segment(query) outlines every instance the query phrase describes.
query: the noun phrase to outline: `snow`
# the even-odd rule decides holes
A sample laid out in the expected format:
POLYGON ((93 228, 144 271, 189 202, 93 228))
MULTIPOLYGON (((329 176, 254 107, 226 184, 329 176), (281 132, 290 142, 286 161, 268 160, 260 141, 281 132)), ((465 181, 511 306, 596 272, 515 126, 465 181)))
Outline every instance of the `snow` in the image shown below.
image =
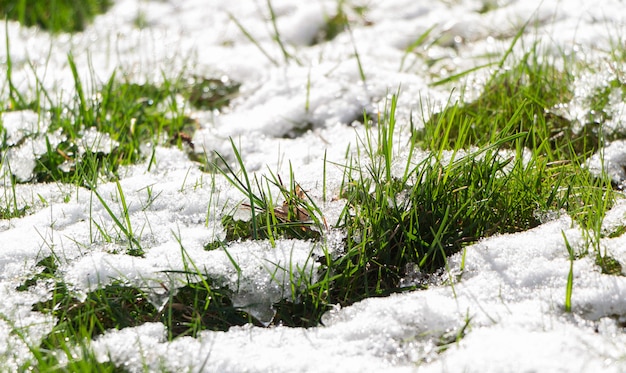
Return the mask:
MULTIPOLYGON (((503 52, 524 22, 530 25, 514 53, 519 54, 537 40, 546 58, 571 55, 587 63, 610 60, 607 53, 626 25, 626 4, 618 0, 522 1, 430 1, 392 0, 370 3, 364 21, 352 14, 357 24, 330 42, 311 45, 325 19, 337 13, 337 1, 272 0, 280 35, 293 58, 286 60, 274 40, 266 3, 252 0, 225 1, 154 1, 120 0, 82 34, 53 36, 8 22, 14 84, 21 90, 34 89, 34 70, 47 90, 63 101, 72 97, 73 83, 66 56, 71 51, 84 82, 106 81, 114 69, 136 83, 185 72, 223 76, 241 83, 240 94, 225 113, 192 112, 202 126, 193 139, 197 152, 218 152, 233 160, 229 138, 234 138, 249 172, 288 174, 291 163, 297 180, 322 209, 329 222, 334 222, 343 204, 336 200, 343 169, 349 144, 352 157, 363 126, 353 122, 365 111, 374 117, 383 110, 390 93, 401 91, 398 107, 398 145, 407 140, 409 118, 421 125, 421 104, 439 108, 449 99, 453 86, 430 86, 437 80, 488 62, 484 55, 503 52), (404 49, 429 28, 443 40, 419 56, 405 54, 404 49), (328 158, 326 203, 322 201, 323 159, 328 158), (483 14, 477 12, 486 2, 499 8, 483 14), (263 51, 243 34, 233 19, 242 25, 263 51), (148 26, 140 30, 133 25, 139 15, 148 26), (299 137, 294 134, 308 125, 312 127, 299 137), (365 78, 360 76, 357 51, 365 78)), ((487 238, 467 248, 463 269, 460 255, 450 258, 449 280, 423 290, 362 301, 344 309, 337 307, 324 315, 324 325, 308 329, 243 326, 224 332, 202 331, 197 338, 183 337, 168 343, 164 326, 158 322, 106 333, 92 342, 92 349, 101 361, 113 361, 131 372, 148 370, 241 372, 350 371, 462 371, 475 372, 530 371, 554 372, 593 371, 626 371, 624 320, 626 313, 626 277, 603 275, 590 255, 574 261, 573 313, 564 313, 565 291, 570 262, 563 235, 577 252, 585 251, 588 237, 566 216, 559 216, 528 232, 487 238), (443 338, 450 343, 445 350, 438 345, 443 338), (467 334, 456 343, 454 336, 463 331, 467 334)), ((156 305, 183 281, 173 271, 185 270, 189 260, 228 286, 241 285, 234 302, 265 321, 272 319, 271 303, 289 295, 287 267, 300 268, 296 275, 315 274, 312 255, 322 252, 319 244, 294 240, 231 243, 227 250, 241 268, 239 275, 224 250, 204 251, 204 245, 225 236, 219 220, 223 214, 237 209, 244 197, 220 176, 205 174, 180 150, 155 147, 155 165, 149 170, 145 163, 123 169, 121 183, 134 231, 140 236, 145 257, 125 256, 126 239, 102 204, 87 189, 53 184, 18 184, 14 193, 18 206, 31 206, 26 217, 0 221, 0 366, 11 371, 30 358, 30 350, 11 330, 19 326, 27 343, 38 344, 55 322, 30 307, 46 296, 46 288, 19 292, 15 288, 34 273, 37 261, 53 252, 60 260, 60 271, 78 296, 118 279, 147 290, 156 305), (95 224, 114 237, 109 243, 95 224)), ((4 158, 3 175, 8 164, 21 181, 31 178, 35 156, 41 154, 48 119, 27 111, 1 114, 9 144, 17 144, 4 158)), ((616 141, 605 149, 603 162, 616 183, 624 182, 625 144, 616 141)), ((100 184, 97 192, 118 217, 122 208, 116 183, 100 184)), ((601 239, 600 247, 626 265, 626 246, 623 237, 601 239)), ((604 70, 576 81, 579 98, 612 76, 604 70)), ((85 131, 82 146, 108 151, 115 144, 106 135, 85 131)), ((624 224, 626 204, 620 202, 606 215, 605 230, 624 224)), ((478 94, 486 68, 467 75, 468 95, 478 94)), ((623 97, 617 92, 611 95, 614 124, 617 128, 624 111, 623 97)), ((570 116, 578 119, 586 100, 573 100, 570 116)), ((590 161, 591 168, 602 169, 599 155, 590 161)), ((0 61, 7 58, 3 44, 0 61)), ((405 155, 400 145, 399 164, 405 155)))

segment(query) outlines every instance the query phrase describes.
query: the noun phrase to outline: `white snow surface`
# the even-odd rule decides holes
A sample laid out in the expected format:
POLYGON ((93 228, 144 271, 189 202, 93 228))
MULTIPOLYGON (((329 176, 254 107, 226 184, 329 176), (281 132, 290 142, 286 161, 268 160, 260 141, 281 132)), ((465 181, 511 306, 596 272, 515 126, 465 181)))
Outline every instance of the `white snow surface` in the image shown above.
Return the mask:
MULTIPOLYGON (((14 85, 24 92, 35 88, 34 71, 45 88, 62 99, 72 97, 73 82, 66 58, 71 51, 84 82, 105 82, 115 70, 131 81, 157 80, 184 72, 228 78, 242 83, 239 95, 223 113, 189 111, 202 126, 193 139, 197 152, 218 152, 233 160, 230 138, 235 141, 248 170, 260 176, 271 170, 286 177, 291 163, 297 181, 320 206, 329 223, 334 223, 344 202, 336 199, 342 175, 348 147, 353 157, 363 126, 354 122, 365 111, 374 116, 384 110, 387 96, 400 90, 397 136, 398 168, 407 162, 403 150, 410 120, 422 125, 420 102, 432 108, 446 104, 453 86, 429 84, 486 62, 485 54, 502 54, 525 21, 530 25, 514 53, 521 54, 536 42, 546 59, 569 55, 590 63, 608 61, 612 43, 626 30, 626 2, 615 0, 506 0, 422 0, 348 1, 344 4, 367 5, 365 19, 350 11, 353 27, 330 42, 310 45, 327 18, 336 14, 336 0, 272 0, 280 36, 292 58, 285 58, 274 39, 266 2, 251 0, 226 1, 212 0, 118 0, 83 33, 57 36, 8 22, 14 85), (405 48, 432 26, 439 44, 405 55, 405 48), (327 157, 327 202, 322 201, 323 157, 327 157), (235 25, 234 18, 254 37, 255 44, 235 25), (140 15, 147 24, 141 30, 133 24, 140 15), (495 5, 494 11, 479 13, 485 5, 495 5), (359 61, 366 79, 361 79, 359 61)), ((396 371, 452 372, 626 372, 626 277, 604 275, 590 255, 574 261, 573 313, 564 312, 565 292, 570 263, 564 236, 576 252, 584 251, 587 239, 568 216, 561 216, 529 231, 484 239, 467 248, 462 271, 462 256, 452 256, 447 281, 424 290, 364 300, 346 308, 337 307, 323 316, 324 325, 307 329, 281 327, 234 327, 226 332, 202 331, 197 338, 183 337, 168 343, 164 325, 157 322, 105 333, 90 344, 100 360, 111 361, 129 371, 284 372, 355 372, 396 371), (439 345, 443 339, 451 343, 444 350, 439 345)), ((55 324, 51 317, 32 310, 32 304, 51 296, 47 284, 20 293, 15 288, 37 271, 36 262, 53 252, 61 263, 60 272, 79 297, 116 279, 147 290, 157 306, 182 282, 172 271, 184 270, 191 262, 225 284, 241 290, 233 301, 266 322, 272 319, 271 303, 288 296, 289 268, 300 268, 293 274, 314 276, 316 263, 311 257, 322 252, 321 244, 289 240, 232 243, 227 250, 241 268, 240 276, 224 250, 204 251, 205 244, 225 236, 219 220, 246 198, 219 175, 206 174, 180 150, 155 147, 155 165, 139 164, 123 170, 120 186, 127 201, 131 223, 145 250, 143 258, 124 255, 127 244, 107 211, 89 190, 57 184, 18 184, 14 192, 19 206, 30 206, 26 217, 0 221, 0 368, 10 372, 32 357, 25 343, 37 344, 55 324), (99 228, 113 236, 113 243, 107 243, 99 228), (25 340, 12 331, 18 327, 25 340)), ((44 151, 48 118, 26 111, 1 114, 9 145, 17 145, 3 159, 20 180, 30 179, 35 157, 44 151)), ((623 181, 626 146, 618 142, 607 152, 616 182, 623 181)), ((601 239, 601 248, 626 266, 626 236, 601 239)), ((109 207, 121 217, 120 197, 116 183, 102 183, 97 190, 109 207)), ((109 137, 91 131, 84 134, 84 145, 106 151, 115 145, 109 137)), ((626 203, 618 202, 604 220, 607 231, 625 222, 626 203)), ((467 75, 468 95, 479 93, 486 68, 467 75)), ((6 61, 5 28, 0 29, 0 60, 6 61)), ((623 97, 614 97, 616 116, 623 116, 623 97)), ((577 118, 583 101, 573 101, 569 117, 577 118)), ((6 176, 4 198, 13 198, 6 176)))

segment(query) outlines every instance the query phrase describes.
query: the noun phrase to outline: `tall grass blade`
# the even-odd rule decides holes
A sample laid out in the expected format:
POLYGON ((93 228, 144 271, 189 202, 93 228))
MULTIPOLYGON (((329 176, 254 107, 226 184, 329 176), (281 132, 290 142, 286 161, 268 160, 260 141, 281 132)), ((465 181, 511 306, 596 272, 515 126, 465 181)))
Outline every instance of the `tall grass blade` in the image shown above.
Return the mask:
POLYGON ((287 65, 290 59, 294 59, 298 65, 302 64, 292 55, 287 51, 279 32, 276 20, 276 15, 272 5, 271 0, 267 0, 267 4, 270 14, 270 18, 272 25, 274 33, 274 39, 278 45, 283 55, 284 60, 287 65))
POLYGON ((565 312, 571 312, 572 308, 571 300, 572 296, 573 286, 573 268, 575 257, 574 251, 569 242, 563 230, 562 233, 569 256, 570 265, 568 275, 566 287, 565 302, 565 312))
POLYGON ((360 56, 360 55, 357 49, 355 40, 351 28, 347 22, 346 24, 346 29, 347 29, 350 36, 352 45, 353 47, 354 53, 357 63, 360 77, 362 82, 365 84, 367 79, 366 80, 366 75, 364 71, 362 62, 360 56))
POLYGON ((409 54, 411 53, 417 48, 423 44, 433 30, 439 25, 434 24, 424 32, 412 43, 406 48, 403 56, 400 63, 399 72, 403 71, 405 61, 409 54))
POLYGON ((7 81, 9 88, 9 95, 11 107, 15 109, 18 108, 22 108, 25 106, 25 102, 23 98, 19 92, 15 87, 13 83, 12 76, 12 67, 13 67, 10 50, 10 45, 8 25, 8 20, 9 19, 5 18, 5 37, 6 59, 6 69, 7 81))
POLYGON ((476 71, 493 66, 496 63, 492 62, 487 63, 473 67, 456 74, 454 74, 443 79, 438 80, 429 84, 433 87, 439 86, 444 84, 458 80, 464 76, 476 71))
POLYGON ((87 101, 85 97, 84 89, 72 54, 70 53, 68 56, 68 62, 72 73, 77 96, 78 94, 79 111, 81 119, 84 124, 93 123, 93 119, 91 115, 91 111, 89 110, 87 101))
POLYGON ((253 43, 259 50, 271 63, 277 67, 280 65, 260 44, 247 30, 233 15, 229 13, 229 17, 252 44, 253 43))
POLYGON ((107 212, 118 228, 122 231, 129 241, 130 248, 129 255, 140 256, 144 253, 140 243, 134 236, 132 233, 132 227, 130 223, 130 219, 128 215, 128 209, 125 200, 121 191, 121 187, 118 180, 117 182, 118 191, 120 191, 120 198, 122 201, 122 206, 126 225, 119 220, 119 219, 111 209, 103 198, 98 192, 96 188, 92 188, 92 190, 100 202, 107 212))
MULTIPOLYGON (((253 231, 252 234, 255 241, 258 237, 258 229, 256 215, 256 211, 255 204, 260 204, 256 202, 262 202, 253 192, 249 177, 242 158, 232 138, 230 140, 232 148, 245 180, 245 186, 237 177, 238 183, 243 187, 242 191, 248 196, 250 202, 250 206, 252 217, 252 227, 253 231)), ((229 166, 229 169, 233 175, 232 171, 229 166)))

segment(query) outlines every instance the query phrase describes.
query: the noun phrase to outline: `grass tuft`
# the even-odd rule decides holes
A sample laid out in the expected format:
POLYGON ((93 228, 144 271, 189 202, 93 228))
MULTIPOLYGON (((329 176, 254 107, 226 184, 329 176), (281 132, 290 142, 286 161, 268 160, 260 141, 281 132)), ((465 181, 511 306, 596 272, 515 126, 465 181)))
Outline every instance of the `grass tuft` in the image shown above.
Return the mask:
POLYGON ((41 271, 35 274, 30 278, 26 280, 20 285, 15 290, 22 291, 26 291, 30 288, 35 285, 40 281, 43 281, 53 279, 56 274, 58 267, 55 257, 51 255, 40 260, 36 265, 37 268, 41 268, 41 271))
POLYGON ((262 325, 247 313, 233 306, 231 299, 232 293, 227 289, 214 286, 209 278, 203 282, 189 283, 177 290, 175 295, 171 296, 169 300, 161 314, 161 319, 168 328, 169 338, 171 339, 183 336, 196 336, 198 332, 203 330, 226 331, 232 326, 238 326, 248 324, 262 325))
MULTIPOLYGON (((256 177, 252 180, 245 167, 240 154, 232 138, 231 143, 240 170, 239 174, 222 155, 216 154, 224 166, 224 170, 216 162, 215 167, 233 186, 241 191, 247 198, 247 202, 242 204, 242 207, 249 209, 251 213, 250 220, 246 221, 234 218, 228 215, 222 218, 222 224, 226 232, 226 241, 253 239, 269 239, 273 244, 275 239, 282 238, 313 239, 319 239, 325 226, 324 220, 320 209, 295 180, 293 171, 290 172, 289 186, 284 185, 280 176, 270 172, 270 177, 265 177, 260 180, 256 177), (282 205, 275 207, 273 193, 277 188, 283 199, 282 205)), ((207 249, 215 248, 215 244, 208 244, 207 249)))
POLYGON ((62 32, 76 32, 84 30, 87 25, 99 14, 105 13, 109 9, 112 4, 112 0, 84 0, 80 1, 68 0, 52 0, 48 1, 28 0, 5 0, 0 3, 0 14, 10 19, 15 20, 26 26, 37 26, 55 33, 62 32))
POLYGON ((592 127, 586 126, 579 133, 571 121, 553 112, 554 107, 569 102, 572 98, 571 85, 573 81, 573 75, 566 71, 562 71, 547 63, 539 60, 537 51, 533 48, 511 69, 497 70, 489 80, 481 95, 475 100, 469 103, 455 103, 445 108, 442 112, 433 114, 422 130, 415 133, 423 147, 432 150, 466 148, 470 146, 483 146, 505 136, 522 132, 528 133, 524 146, 538 150, 552 161, 588 157, 599 148, 600 142, 597 132, 592 127))
MULTIPOLYGON (((224 77, 219 79, 197 76, 187 78, 181 77, 158 84, 148 82, 143 84, 117 80, 115 72, 101 88, 93 92, 86 91, 73 59, 69 56, 69 65, 72 70, 76 92, 75 100, 68 105, 53 103, 47 92, 41 90, 36 96, 44 96, 50 108, 46 110, 38 98, 31 103, 16 101, 11 110, 33 109, 50 117, 49 131, 45 135, 46 151, 37 158, 32 180, 38 182, 61 182, 84 186, 95 186, 101 178, 107 181, 116 180, 119 167, 136 163, 146 158, 154 144, 176 146, 193 150, 192 138, 199 124, 185 113, 187 104, 200 110, 219 110, 225 107, 238 92, 239 84, 224 77), (49 134, 53 133, 62 139, 55 142, 49 134)), ((4 144, 2 150, 15 146, 4 144)), ((23 95, 12 94, 19 99, 23 95)))
MULTIPOLYGON (((428 280, 447 270, 447 258, 482 238, 497 234, 523 231, 541 224, 546 216, 571 215, 583 229, 603 273, 618 275, 623 271, 619 262, 600 250, 600 230, 605 211, 612 206, 616 194, 606 176, 594 177, 584 167, 586 159, 604 145, 603 123, 614 119, 608 107, 617 94, 626 95, 623 76, 619 74, 591 96, 586 123, 576 123, 553 110, 572 100, 573 74, 549 64, 534 46, 512 66, 504 68, 524 30, 520 31, 500 62, 482 65, 433 83, 440 86, 486 66, 498 66, 488 80, 481 95, 471 102, 451 102, 440 112, 430 114, 422 129, 413 130, 407 144, 400 143, 398 133, 405 129, 396 117, 397 93, 374 124, 364 115, 365 135, 357 145, 357 155, 346 162, 340 197, 347 202, 333 228, 346 234, 338 249, 331 252, 329 230, 321 210, 297 181, 292 169, 286 181, 271 171, 263 177, 247 173, 242 154, 231 139, 235 165, 219 153, 213 168, 245 196, 238 209, 250 212, 250 219, 237 219, 235 213, 221 217, 226 239, 206 244, 206 250, 223 249, 240 278, 242 270, 227 249, 231 241, 266 240, 275 245, 278 239, 316 240, 325 254, 311 257, 315 270, 288 267, 290 296, 272 305, 275 316, 269 326, 309 327, 321 324, 322 315, 336 304, 345 306, 366 298, 428 287, 428 280)), ((70 104, 59 104, 39 85, 32 103, 14 85, 7 32, 7 79, 9 95, 2 105, 9 110, 31 109, 51 121, 46 138, 47 151, 38 158, 32 182, 62 182, 88 187, 112 219, 119 238, 128 243, 128 255, 140 255, 144 253, 130 219, 129 208, 117 174, 119 168, 145 159, 156 144, 193 148, 192 139, 197 125, 185 109, 222 110, 237 93, 240 85, 225 78, 183 75, 160 83, 120 81, 114 73, 101 87, 88 91, 79 74, 72 55, 68 61, 74 80, 75 96, 70 104), (97 191, 99 180, 116 181, 118 209, 111 208, 97 191), (95 142, 84 145, 89 133, 100 136, 95 142), (53 142, 53 133, 64 140, 53 142)), ((176 274, 185 276, 178 289, 167 289, 170 298, 160 310, 150 303, 146 292, 119 280, 89 293, 81 301, 59 277, 54 256, 44 258, 36 264, 41 269, 16 288, 25 292, 42 283, 51 287, 50 299, 34 304, 33 310, 54 316, 59 321, 39 346, 30 346, 39 368, 60 369, 57 352, 69 357, 68 370, 113 369, 111 365, 98 365, 88 346, 90 339, 112 328, 119 329, 152 321, 164 322, 170 339, 197 335, 200 330, 226 330, 235 325, 266 325, 232 303, 233 291, 221 285, 219 279, 207 278, 186 253, 178 236, 185 268, 176 274), (74 359, 75 346, 85 349, 82 359, 74 359)), ((336 16, 330 17, 317 42, 329 41, 345 30, 351 34, 349 16, 365 11, 338 1, 336 16)), ((18 208, 16 179, 9 170, 0 215, 4 219, 22 216, 28 207, 18 208)), ((266 0, 274 38, 286 62, 297 60, 282 42, 271 0, 266 0)), ((571 311, 574 259, 590 253, 575 253, 563 235, 571 264, 565 295, 565 310, 571 311)), ((469 315, 463 327, 443 334, 436 348, 442 350, 459 341, 470 329, 469 315)), ((404 70, 404 59, 430 43, 432 27, 407 47, 399 69, 404 70)), ((231 20, 275 65, 279 65, 232 15, 231 20)), ((26 23, 26 0, 11 3, 20 20, 26 23)), ((354 41, 354 51, 362 82, 367 79, 354 41)), ((115 239, 93 220, 104 241, 115 239)), ((157 197, 148 186, 145 210, 157 197)), ((326 201, 326 159, 324 155, 323 197, 326 201)), ((21 143, 8 145, 5 136, 0 150, 5 152, 21 143)), ((619 227, 613 234, 622 234, 625 228, 619 227)))
POLYGON ((61 282, 57 282, 54 290, 51 299, 33 304, 33 310, 53 315, 58 319, 57 324, 40 345, 44 349, 54 349, 61 348, 69 339, 76 342, 85 336, 92 338, 103 333, 108 329, 114 328, 119 329, 127 327, 140 325, 146 322, 153 321, 157 318, 158 311, 148 300, 144 292, 136 288, 127 286, 119 282, 107 286, 89 293, 83 302, 73 296, 67 285, 61 282))
POLYGON ((342 303, 402 290, 399 285, 407 266, 417 264, 421 270, 433 273, 445 266, 447 257, 480 238, 499 233, 517 232, 539 225, 536 211, 560 210, 567 204, 566 196, 558 192, 559 182, 547 187, 541 183, 547 178, 560 178, 554 171, 539 163, 524 164, 522 157, 503 157, 500 152, 507 146, 519 147, 526 137, 524 133, 498 140, 494 145, 460 156, 447 164, 431 154, 401 177, 388 177, 388 166, 383 162, 373 162, 370 167, 347 173, 343 195, 348 202, 341 216, 340 225, 347 230, 346 253, 331 265, 332 270, 341 274, 341 282, 335 285, 335 296, 342 303))

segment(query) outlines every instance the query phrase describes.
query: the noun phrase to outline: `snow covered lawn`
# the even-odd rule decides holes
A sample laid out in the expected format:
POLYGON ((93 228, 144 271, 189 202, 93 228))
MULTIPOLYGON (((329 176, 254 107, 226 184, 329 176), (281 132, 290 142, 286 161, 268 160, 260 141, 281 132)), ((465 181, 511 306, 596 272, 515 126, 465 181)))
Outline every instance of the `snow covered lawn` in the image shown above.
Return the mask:
MULTIPOLYGON (((61 281, 80 302, 88 298, 91 291, 118 284, 139 289, 158 311, 189 281, 199 281, 198 272, 235 291, 230 301, 257 321, 221 331, 201 330, 195 335, 169 339, 167 327, 157 317, 135 326, 110 330, 88 342, 70 343, 55 354, 60 364, 89 356, 127 371, 301 372, 362 372, 366 371, 483 372, 621 372, 626 370, 626 276, 604 273, 596 261, 596 250, 626 266, 626 235, 612 234, 626 227, 626 201, 619 195, 596 231, 606 233, 595 237, 566 214, 556 212, 537 227, 522 232, 485 237, 449 258, 446 269, 422 284, 422 272, 406 270, 404 281, 421 289, 365 299, 345 307, 334 305, 316 327, 298 328, 272 324, 276 304, 296 293, 298 281, 315 281, 321 257, 342 255, 345 232, 333 227, 346 203, 340 194, 349 158, 367 162, 359 147, 366 135, 363 112, 375 120, 387 114, 391 95, 398 92, 393 169, 401 173, 406 163, 427 156, 422 150, 410 154, 406 146, 414 126, 422 128, 430 115, 464 95, 468 101, 479 96, 496 63, 513 44, 510 63, 534 45, 545 60, 570 59, 592 67, 575 79, 574 98, 558 109, 570 120, 583 120, 590 110, 589 96, 599 88, 611 87, 601 124, 613 133, 623 133, 626 109, 626 70, 614 53, 625 53, 626 3, 617 0, 517 1, 474 0, 296 1, 119 0, 82 33, 54 35, 10 21, 1 31, 0 61, 13 67, 0 69, 3 192, 0 196, 0 210, 17 214, 0 220, 0 371, 15 371, 43 361, 38 347, 58 322, 51 313, 33 306, 50 300, 61 281), (192 139, 177 134, 178 145, 141 143, 142 160, 118 168, 119 182, 104 180, 92 188, 69 183, 32 181, 38 158, 65 140, 65 133, 48 131, 51 119, 45 111, 10 111, 9 84, 21 92, 47 91, 54 102, 75 103, 76 79, 68 62, 69 52, 87 92, 95 92, 113 75, 137 84, 167 82, 181 76, 212 77, 241 85, 223 110, 195 109, 178 96, 180 109, 196 126, 192 139), (250 177, 281 175, 286 184, 291 174, 324 216, 323 239, 240 240, 209 251, 207 245, 226 239, 222 218, 233 212, 242 219, 250 217, 249 199, 220 173, 208 172, 202 161, 219 153, 236 166, 231 138, 250 177), (339 12, 342 8, 350 25, 331 40, 325 25, 339 12), (46 257, 55 258, 54 279, 36 278, 46 257), (566 312, 566 290, 570 273, 574 276, 570 312, 566 312), (528 21, 518 43, 511 42, 528 21), (128 255, 134 244, 142 251, 128 255), (569 245, 576 257, 570 261, 569 245)), ((598 174, 605 170, 617 188, 625 181, 626 149, 618 138, 589 160, 589 168, 598 174)), ((79 150, 106 153, 119 145, 110 136, 87 129, 81 132, 79 150)))

